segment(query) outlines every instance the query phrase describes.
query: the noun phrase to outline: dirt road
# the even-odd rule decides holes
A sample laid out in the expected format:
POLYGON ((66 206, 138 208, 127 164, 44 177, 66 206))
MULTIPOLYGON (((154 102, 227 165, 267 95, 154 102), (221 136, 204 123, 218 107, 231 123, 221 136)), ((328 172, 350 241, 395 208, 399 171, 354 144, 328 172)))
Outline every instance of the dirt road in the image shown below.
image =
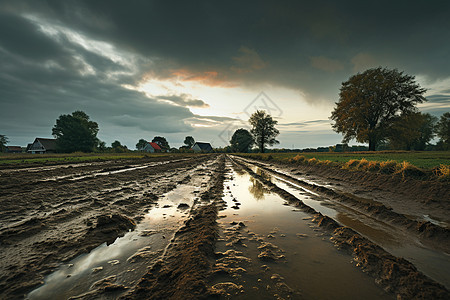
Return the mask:
POLYGON ((0 283, 1 299, 66 299, 70 298, 91 299, 142 298, 167 299, 230 298, 297 299, 341 297, 348 298, 390 299, 397 295, 403 299, 444 299, 450 297, 447 289, 450 285, 449 238, 447 226, 422 212, 422 218, 408 214, 397 206, 389 207, 385 200, 396 196, 380 188, 379 192, 361 194, 358 187, 345 181, 335 182, 321 175, 307 176, 300 170, 269 165, 230 156, 212 154, 208 155, 162 157, 128 161, 116 161, 0 169, 0 283))

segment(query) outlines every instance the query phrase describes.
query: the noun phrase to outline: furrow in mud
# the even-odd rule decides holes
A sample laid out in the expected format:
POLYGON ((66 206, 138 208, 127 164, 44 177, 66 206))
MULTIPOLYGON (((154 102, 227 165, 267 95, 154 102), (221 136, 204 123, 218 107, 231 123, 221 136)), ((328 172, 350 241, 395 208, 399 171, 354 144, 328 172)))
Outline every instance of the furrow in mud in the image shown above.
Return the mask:
POLYGON ((126 299, 199 299, 207 297, 209 292, 206 279, 210 272, 214 255, 215 244, 217 237, 217 215, 218 209, 217 204, 221 201, 223 185, 224 156, 219 162, 209 183, 211 187, 201 195, 201 201, 192 211, 191 216, 177 232, 166 250, 165 255, 155 264, 151 268, 131 291, 121 298, 126 299))
MULTIPOLYGON (((103 243, 112 243, 118 237, 133 229, 143 213, 157 203, 159 196, 175 188, 178 184, 189 181, 193 168, 210 161, 216 156, 201 156, 185 161, 174 162, 140 170, 95 178, 85 182, 66 182, 40 183, 29 192, 24 192, 20 187, 11 196, 0 196, 1 205, 8 211, 7 219, 2 217, 0 233, 0 288, 3 296, 12 299, 20 298, 34 287, 41 284, 44 276, 59 266, 61 262, 66 262, 82 253, 86 253, 103 243)), ((39 172, 35 172, 36 177, 40 176, 39 172)))
POLYGON ((394 225, 400 226, 419 236, 422 241, 432 245, 435 248, 450 253, 450 229, 439 226, 428 221, 412 219, 387 207, 383 204, 375 200, 359 197, 351 194, 338 191, 319 185, 307 182, 269 168, 256 162, 250 162, 264 170, 286 179, 308 189, 331 198, 333 200, 339 201, 354 208, 358 209, 380 220, 389 222, 394 225))
MULTIPOLYGON (((313 209, 305 204, 299 199, 251 170, 246 164, 241 161, 232 160, 252 176, 269 188, 269 190, 279 195, 293 205, 308 213, 314 214, 314 223, 333 234, 331 239, 338 249, 346 251, 353 256, 359 267, 365 272, 374 277, 377 283, 390 293, 396 294, 398 299, 448 299, 450 295, 449 291, 442 285, 429 278, 422 273, 412 264, 404 259, 395 257, 387 252, 382 248, 356 232, 350 228, 342 226, 334 220, 317 212, 313 209)), ((316 189, 312 184, 306 186, 321 193, 321 188, 316 189)))

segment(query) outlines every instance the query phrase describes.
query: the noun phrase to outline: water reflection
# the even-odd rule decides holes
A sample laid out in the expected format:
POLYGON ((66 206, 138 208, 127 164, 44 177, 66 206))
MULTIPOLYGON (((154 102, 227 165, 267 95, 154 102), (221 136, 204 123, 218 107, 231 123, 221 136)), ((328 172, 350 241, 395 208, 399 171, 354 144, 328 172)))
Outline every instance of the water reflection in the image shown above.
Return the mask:
POLYGON ((251 194, 253 195, 256 200, 264 200, 264 195, 270 193, 270 191, 262 185, 260 181, 257 180, 252 177, 250 177, 250 183, 251 181, 252 185, 250 185, 248 189, 251 194))
MULTIPOLYGON (((250 181, 252 184, 249 188, 249 192, 253 195, 256 200, 264 200, 264 195, 270 193, 270 190, 269 190, 258 180, 250 176, 250 181)), ((259 168, 255 169, 255 173, 262 177, 264 179, 268 181, 272 180, 271 175, 259 168)))

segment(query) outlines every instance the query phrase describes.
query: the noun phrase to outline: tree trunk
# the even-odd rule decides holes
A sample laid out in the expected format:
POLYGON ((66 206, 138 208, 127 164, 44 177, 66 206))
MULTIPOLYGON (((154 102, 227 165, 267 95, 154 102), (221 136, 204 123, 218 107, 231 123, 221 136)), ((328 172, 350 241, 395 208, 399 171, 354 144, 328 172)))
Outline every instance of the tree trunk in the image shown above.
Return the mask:
POLYGON ((369 151, 375 151, 376 149, 376 141, 373 139, 369 139, 369 151))

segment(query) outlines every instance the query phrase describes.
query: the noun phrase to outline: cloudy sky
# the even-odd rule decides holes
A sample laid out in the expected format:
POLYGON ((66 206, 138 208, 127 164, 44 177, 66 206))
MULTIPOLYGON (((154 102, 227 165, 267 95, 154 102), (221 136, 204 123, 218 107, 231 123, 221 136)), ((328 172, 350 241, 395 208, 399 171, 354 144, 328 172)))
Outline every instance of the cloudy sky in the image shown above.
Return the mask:
POLYGON ((331 130, 329 117, 337 100, 340 84, 355 73, 379 66, 397 69, 411 75, 426 89, 428 102, 420 106, 421 110, 439 116, 450 108, 450 1, 159 1, 1 1, 0 6, 0 133, 8 136, 11 145, 25 145, 38 137, 51 137, 51 129, 59 115, 84 110, 100 127, 99 138, 109 144, 117 139, 133 150, 139 138, 151 140, 156 135, 166 136, 172 146, 181 146, 185 136, 192 135, 196 140, 211 142, 215 147, 223 146, 237 128, 248 127, 248 116, 257 109, 266 109, 279 121, 280 147, 304 148, 330 145, 340 142, 342 137, 331 130))

